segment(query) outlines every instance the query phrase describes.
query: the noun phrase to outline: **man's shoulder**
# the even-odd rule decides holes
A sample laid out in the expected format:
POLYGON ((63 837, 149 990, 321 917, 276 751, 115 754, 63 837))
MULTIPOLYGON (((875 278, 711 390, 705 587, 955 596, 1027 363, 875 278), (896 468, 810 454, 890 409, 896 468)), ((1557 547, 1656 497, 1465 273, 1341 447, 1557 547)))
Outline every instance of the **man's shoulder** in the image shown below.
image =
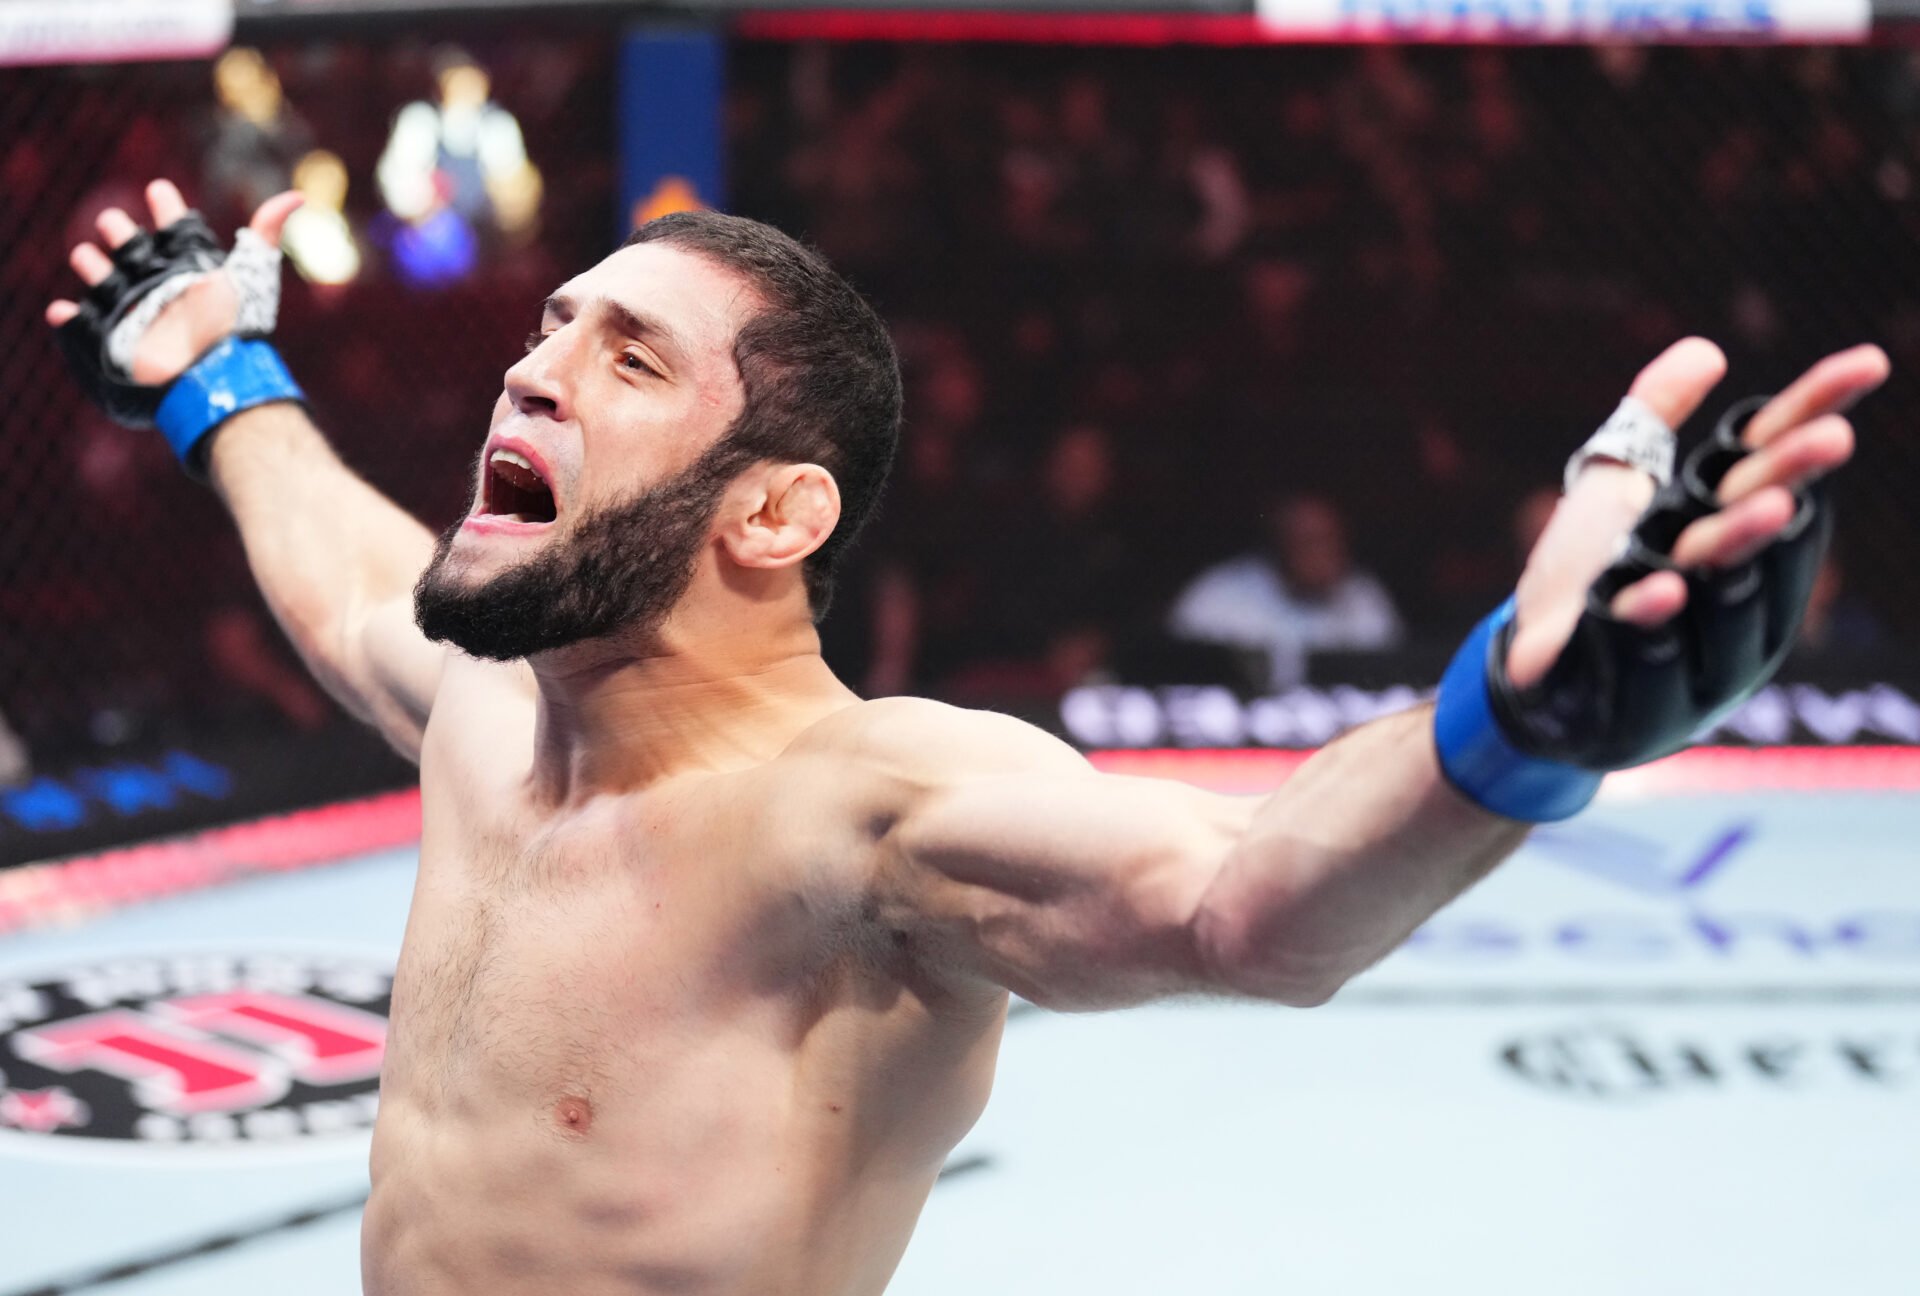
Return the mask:
POLYGON ((927 699, 901 697, 860 702, 838 710, 804 730, 779 757, 757 771, 758 786, 751 800, 768 823, 809 856, 823 851, 861 871, 897 826, 933 797, 980 779, 1089 770, 1086 760, 1069 745, 1026 722, 998 713, 965 709, 927 699))
POLYGON ((903 784, 903 793, 948 780, 1086 766, 1083 758, 1067 743, 1032 724, 1003 713, 965 708, 920 697, 890 697, 859 702, 837 711, 802 732, 782 758, 839 767, 847 775, 903 784))

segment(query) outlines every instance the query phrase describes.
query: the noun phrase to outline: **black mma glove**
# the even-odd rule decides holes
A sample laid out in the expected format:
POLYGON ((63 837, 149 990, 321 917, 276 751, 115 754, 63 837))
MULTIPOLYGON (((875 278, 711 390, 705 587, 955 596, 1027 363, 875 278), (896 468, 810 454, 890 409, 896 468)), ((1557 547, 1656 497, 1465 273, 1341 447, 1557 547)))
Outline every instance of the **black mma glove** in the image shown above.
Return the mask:
POLYGON ((70 370, 90 399, 115 421, 132 428, 158 427, 190 474, 201 475, 206 437, 235 412, 271 401, 305 399, 266 337, 277 317, 281 252, 249 229, 240 231, 231 257, 224 252, 200 214, 191 212, 157 232, 140 231, 109 253, 114 270, 88 290, 77 314, 57 330, 57 338, 70 370), (239 305, 234 334, 213 346, 180 376, 164 385, 139 384, 131 376, 132 361, 142 335, 165 307, 206 275, 222 269, 229 276, 239 305))
POLYGON ((1719 421, 1711 438, 1692 452, 1635 525, 1622 555, 1590 586, 1583 614, 1565 648, 1539 685, 1523 690, 1512 685, 1505 668, 1514 631, 1512 599, 1474 630, 1443 678, 1436 714, 1436 739, 1443 769, 1459 791, 1489 810, 1518 820, 1562 819, 1585 807, 1606 771, 1637 765, 1677 751, 1765 684, 1787 654, 1809 598, 1831 529, 1831 512, 1818 485, 1796 495, 1796 514, 1778 538, 1752 560, 1725 571, 1680 571, 1669 559, 1673 543, 1691 522, 1717 510, 1716 489, 1729 470, 1749 454, 1740 436, 1767 397, 1739 403, 1719 421), (1678 571, 1689 587, 1686 607, 1663 626, 1645 629, 1613 617, 1609 606, 1617 592, 1658 569, 1678 571))

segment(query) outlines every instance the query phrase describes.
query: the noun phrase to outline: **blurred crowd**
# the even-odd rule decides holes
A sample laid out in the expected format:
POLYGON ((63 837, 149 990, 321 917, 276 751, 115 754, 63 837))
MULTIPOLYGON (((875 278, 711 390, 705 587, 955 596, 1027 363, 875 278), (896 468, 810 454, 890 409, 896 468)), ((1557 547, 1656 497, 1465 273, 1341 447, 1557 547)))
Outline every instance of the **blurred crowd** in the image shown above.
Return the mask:
POLYGON ((1871 338, 1893 351, 1898 378, 1872 405, 1860 464, 1843 485, 1843 550, 1822 587, 1843 635, 1818 611, 1809 638, 1829 660, 1885 644, 1888 618, 1916 619, 1894 553, 1920 550, 1920 533, 1899 489, 1920 467, 1909 429, 1920 411, 1920 52, 1828 49, 1120 49, 750 45, 737 50, 732 158, 735 205, 808 236, 854 276, 893 320, 908 368, 909 430, 899 480, 868 547, 861 616, 835 633, 836 648, 878 689, 913 688, 982 699, 1049 695, 1086 678, 1217 680, 1259 690, 1351 673, 1362 655, 1406 651, 1421 671, 1511 587, 1567 454, 1609 412, 1638 366, 1689 331, 1718 339, 1733 359, 1732 396, 1780 385, 1824 350, 1871 338))
MULTIPOLYGON (((1551 505, 1560 462, 1610 410, 1637 366, 1684 332, 1714 336, 1733 356, 1735 395, 1780 384, 1823 349, 1871 339, 1893 352, 1897 378, 1874 404, 1858 467, 1842 485, 1841 559, 1827 573, 1809 639, 1833 661, 1920 627, 1904 584, 1920 545, 1910 494, 1920 454, 1897 430, 1920 424, 1920 53, 1895 49, 1107 49, 741 43, 729 52, 729 206, 811 239, 870 294, 893 326, 906 369, 909 419, 894 483, 824 626, 830 659, 857 688, 1005 704, 1043 703, 1081 681, 1226 682, 1254 693, 1339 677, 1371 660, 1424 682, 1458 634, 1503 595, 1551 505)), ((0 779, 13 749, 82 751, 210 725, 315 726, 336 722, 264 617, 222 515, 153 443, 103 423, 56 377, 38 306, 66 287, 60 256, 104 205, 135 209, 145 177, 177 175, 223 229, 288 184, 308 192, 279 338, 347 459, 438 527, 464 506, 469 458, 541 296, 615 243, 611 54, 595 36, 523 35, 475 46, 303 43, 203 65, 19 72, 0 96, 0 192, 33 199, 0 210, 0 377, 11 511, 0 517, 0 713, 0 779)))
POLYGON ((491 402, 543 296, 571 270, 603 255, 613 236, 612 55, 603 41, 521 35, 465 47, 443 42, 318 42, 264 50, 234 48, 212 63, 12 70, 0 97, 0 291, 13 306, 0 320, 0 439, 7 451, 0 477, 15 505, 0 518, 0 784, 117 748, 341 723, 264 613, 227 520, 205 489, 185 479, 157 438, 126 433, 88 408, 64 377, 39 310, 76 289, 63 257, 108 205, 144 216, 141 187, 153 175, 174 177, 220 231, 234 230, 266 196, 298 187, 308 202, 289 224, 279 342, 346 457, 438 527, 460 510, 491 402), (569 182, 549 190, 536 160, 544 151, 565 167, 569 182))

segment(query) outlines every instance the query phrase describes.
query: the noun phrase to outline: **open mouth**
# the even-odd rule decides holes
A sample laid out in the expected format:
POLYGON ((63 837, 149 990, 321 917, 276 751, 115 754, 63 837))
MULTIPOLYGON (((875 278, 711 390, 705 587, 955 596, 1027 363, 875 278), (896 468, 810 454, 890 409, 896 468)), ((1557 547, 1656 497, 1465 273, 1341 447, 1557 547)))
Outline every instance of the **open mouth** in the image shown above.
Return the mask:
POLYGON ((522 522, 545 523, 554 521, 557 515, 555 498, 550 488, 529 459, 514 451, 501 448, 493 451, 488 461, 482 513, 522 522))

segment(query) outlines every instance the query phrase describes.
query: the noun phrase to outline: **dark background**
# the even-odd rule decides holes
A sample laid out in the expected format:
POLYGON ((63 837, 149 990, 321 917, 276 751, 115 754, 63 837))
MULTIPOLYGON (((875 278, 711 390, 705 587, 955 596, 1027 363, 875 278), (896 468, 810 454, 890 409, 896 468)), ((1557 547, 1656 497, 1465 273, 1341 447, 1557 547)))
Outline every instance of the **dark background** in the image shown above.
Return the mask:
MULTIPOLYGON (((1043 711, 1064 688, 1086 681, 1219 682, 1258 691, 1245 660, 1184 647, 1164 633, 1165 610, 1186 579, 1257 543, 1278 493, 1313 492, 1344 516, 1356 562, 1379 578, 1407 623, 1402 648, 1371 665, 1343 653, 1310 665, 1315 682, 1369 673, 1426 684, 1456 637, 1510 588, 1519 564, 1514 512, 1611 409, 1638 366, 1685 332, 1713 336, 1734 361, 1728 396, 1776 388, 1823 351, 1871 339, 1893 354, 1895 379, 1860 412, 1861 455, 1837 485, 1844 634, 1792 665, 1801 679, 1901 678, 1920 605, 1907 591, 1920 544, 1912 502, 1920 482, 1920 53, 1892 48, 1127 48, 740 42, 729 50, 729 206, 814 241, 873 298, 895 331, 907 372, 909 416, 899 472, 824 630, 830 658, 853 686, 1043 711)), ((151 437, 122 432, 87 410, 64 377, 39 310, 71 287, 63 256, 103 205, 137 206, 146 177, 175 175, 223 229, 242 220, 253 199, 227 181, 208 64, 9 70, 0 90, 0 711, 26 747, 25 780, 165 749, 308 752, 329 790, 405 779, 305 679, 254 592, 224 514, 151 437)), ((535 233, 489 244, 473 277, 438 291, 405 287, 384 257, 373 169, 397 109, 431 93, 435 40, 305 41, 265 47, 294 114, 286 147, 318 143, 343 157, 367 269, 349 286, 318 289, 289 272, 278 341, 345 458, 437 528, 461 512, 491 403, 546 291, 617 242, 611 34, 493 27, 464 35, 522 129, 547 195, 535 233)))

